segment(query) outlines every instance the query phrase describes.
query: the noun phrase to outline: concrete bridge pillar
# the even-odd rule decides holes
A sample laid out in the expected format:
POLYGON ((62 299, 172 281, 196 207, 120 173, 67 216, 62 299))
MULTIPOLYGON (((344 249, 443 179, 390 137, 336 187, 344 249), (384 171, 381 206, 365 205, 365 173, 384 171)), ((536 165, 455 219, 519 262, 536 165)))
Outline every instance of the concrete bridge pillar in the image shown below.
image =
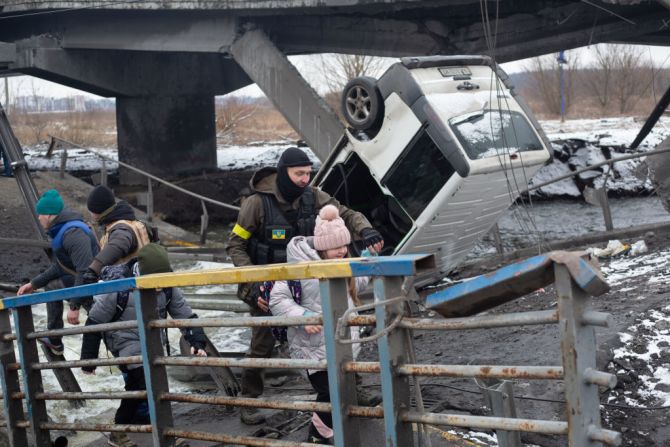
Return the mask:
MULTIPOLYGON (((206 169, 213 169, 217 167, 216 152, 215 107, 214 97, 210 95, 182 96, 118 97, 116 103, 119 160, 160 176, 167 177, 183 174, 199 173, 206 169)), ((120 181, 124 184, 133 184, 146 182, 141 177, 126 169, 120 169, 120 181)))

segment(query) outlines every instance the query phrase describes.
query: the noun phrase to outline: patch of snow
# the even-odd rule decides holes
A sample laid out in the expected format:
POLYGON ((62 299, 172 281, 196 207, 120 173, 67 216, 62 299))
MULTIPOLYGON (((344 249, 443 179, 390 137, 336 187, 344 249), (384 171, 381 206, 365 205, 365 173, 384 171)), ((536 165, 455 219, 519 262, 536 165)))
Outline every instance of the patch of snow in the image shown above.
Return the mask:
POLYGON ((617 259, 613 259, 609 264, 601 267, 605 277, 610 285, 616 285, 625 282, 627 279, 643 275, 651 275, 655 282, 662 281, 670 281, 670 249, 655 253, 651 253, 647 255, 634 257, 625 257, 617 259))
MULTIPOLYGON (((648 375, 639 370, 639 376, 642 386, 638 391, 640 397, 662 402, 660 405, 670 405, 670 369, 666 363, 658 364, 661 356, 666 355, 670 344, 670 305, 660 310, 653 309, 647 312, 640 322, 628 328, 626 333, 619 334, 623 346, 612 351, 615 359, 638 359, 648 364, 648 375), (632 336, 631 332, 637 334, 632 336)), ((641 406, 640 402, 627 398, 627 404, 635 406, 641 406)))
MULTIPOLYGON (((559 182, 552 183, 539 189, 538 192, 547 196, 557 196, 580 197, 581 193, 571 178, 567 178, 559 182)), ((555 162, 543 167, 530 181, 530 185, 536 185, 560 176, 571 173, 571 171, 567 165, 559 162, 555 162)))

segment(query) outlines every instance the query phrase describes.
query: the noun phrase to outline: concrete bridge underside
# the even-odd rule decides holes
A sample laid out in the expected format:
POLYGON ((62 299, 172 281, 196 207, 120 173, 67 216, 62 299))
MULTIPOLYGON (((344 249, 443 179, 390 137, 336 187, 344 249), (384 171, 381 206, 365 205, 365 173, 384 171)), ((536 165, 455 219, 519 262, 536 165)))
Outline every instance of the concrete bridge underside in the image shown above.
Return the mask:
POLYGON ((319 156, 324 159, 344 130, 337 118, 286 59, 286 55, 331 52, 394 56, 445 54, 493 54, 498 63, 603 42, 621 42, 669 45, 670 1, 598 0, 514 0, 482 3, 478 0, 363 0, 149 1, 124 2, 108 1, 31 1, 0 0, 0 59, 0 71, 25 73, 108 97, 117 97, 118 154, 122 160, 160 175, 170 176, 216 168, 214 97, 256 82, 319 156))

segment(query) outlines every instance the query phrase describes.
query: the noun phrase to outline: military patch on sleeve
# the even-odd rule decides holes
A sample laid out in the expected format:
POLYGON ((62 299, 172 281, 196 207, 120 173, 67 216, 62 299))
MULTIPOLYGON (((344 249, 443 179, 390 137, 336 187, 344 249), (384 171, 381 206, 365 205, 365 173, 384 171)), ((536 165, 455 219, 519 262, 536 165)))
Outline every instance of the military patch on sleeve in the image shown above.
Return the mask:
POLYGON ((284 240, 286 237, 286 230, 282 229, 273 229, 272 232, 272 239, 275 240, 284 240))

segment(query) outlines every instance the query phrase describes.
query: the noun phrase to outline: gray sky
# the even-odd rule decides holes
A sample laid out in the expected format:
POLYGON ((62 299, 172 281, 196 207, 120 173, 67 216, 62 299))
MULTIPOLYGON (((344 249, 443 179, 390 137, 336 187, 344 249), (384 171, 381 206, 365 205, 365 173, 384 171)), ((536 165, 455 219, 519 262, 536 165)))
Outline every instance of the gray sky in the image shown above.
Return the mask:
MULTIPOLYGON (((31 95, 36 94, 42 96, 62 97, 75 95, 96 96, 92 94, 28 76, 18 76, 9 78, 10 95, 31 95)), ((324 84, 317 70, 314 70, 314 56, 296 56, 290 58, 302 74, 320 93, 324 93, 320 87, 324 84)), ((642 46, 648 58, 652 60, 656 68, 670 68, 670 47, 642 46)), ((583 65, 587 65, 592 61, 596 46, 590 46, 571 51, 578 54, 583 65)), ((522 71, 529 66, 529 59, 502 64, 503 69, 510 73, 522 71)), ((252 85, 232 93, 238 95, 259 96, 263 93, 256 86, 252 85)), ((5 102, 4 86, 0 87, 0 100, 5 102)), ((389 65, 397 59, 388 58, 389 65)))

